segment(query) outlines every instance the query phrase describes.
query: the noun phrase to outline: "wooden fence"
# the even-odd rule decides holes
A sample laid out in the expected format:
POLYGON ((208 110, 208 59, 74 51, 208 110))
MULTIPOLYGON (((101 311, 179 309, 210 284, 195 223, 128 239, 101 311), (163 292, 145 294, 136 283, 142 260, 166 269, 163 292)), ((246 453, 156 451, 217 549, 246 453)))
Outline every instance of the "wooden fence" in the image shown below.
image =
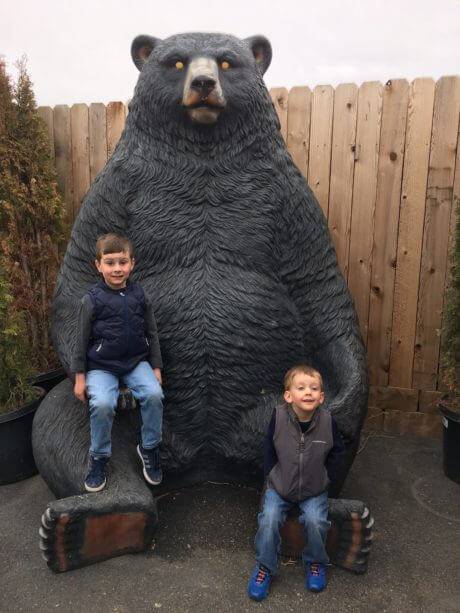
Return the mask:
MULTIPOLYGON (((312 91, 308 87, 272 88, 271 95, 280 119, 282 133, 292 157, 314 192, 327 218, 340 265, 353 297, 367 348, 372 387, 370 421, 376 427, 398 432, 409 431, 428 434, 439 431, 439 420, 435 415, 434 401, 439 397, 440 346, 445 290, 448 280, 448 256, 453 230, 455 204, 460 200, 460 154, 459 139, 460 77, 444 77, 436 82, 428 78, 388 81, 385 86, 375 81, 360 85, 318 86, 312 91)), ((111 154, 124 127, 127 109, 121 101, 107 104, 76 104, 72 106, 40 107, 39 112, 47 124, 60 187, 65 198, 69 219, 73 219, 88 188, 111 154)))

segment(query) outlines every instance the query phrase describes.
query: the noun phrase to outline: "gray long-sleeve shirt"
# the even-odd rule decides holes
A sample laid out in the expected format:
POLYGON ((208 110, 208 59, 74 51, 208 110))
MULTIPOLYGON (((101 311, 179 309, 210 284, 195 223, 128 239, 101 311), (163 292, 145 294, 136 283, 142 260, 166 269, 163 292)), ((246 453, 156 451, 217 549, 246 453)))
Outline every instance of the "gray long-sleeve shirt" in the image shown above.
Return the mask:
MULTIPOLYGON (((76 344, 71 363, 71 373, 86 373, 87 369, 87 361, 86 354, 91 335, 92 323, 94 320, 94 306, 89 294, 86 294, 81 301, 80 313, 78 322, 76 344)), ((145 295, 145 313, 146 335, 150 348, 149 362, 153 368, 163 368, 162 360, 155 317, 152 303, 145 295)))

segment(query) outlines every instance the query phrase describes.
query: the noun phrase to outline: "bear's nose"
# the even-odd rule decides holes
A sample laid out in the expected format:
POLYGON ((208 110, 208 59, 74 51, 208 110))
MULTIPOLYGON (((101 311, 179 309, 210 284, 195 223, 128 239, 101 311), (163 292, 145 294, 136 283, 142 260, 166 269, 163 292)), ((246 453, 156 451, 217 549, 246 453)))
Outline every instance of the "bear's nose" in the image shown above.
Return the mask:
POLYGON ((194 78, 190 84, 192 88, 199 92, 200 95, 204 97, 208 96, 211 91, 216 87, 216 81, 208 76, 201 75, 194 78))

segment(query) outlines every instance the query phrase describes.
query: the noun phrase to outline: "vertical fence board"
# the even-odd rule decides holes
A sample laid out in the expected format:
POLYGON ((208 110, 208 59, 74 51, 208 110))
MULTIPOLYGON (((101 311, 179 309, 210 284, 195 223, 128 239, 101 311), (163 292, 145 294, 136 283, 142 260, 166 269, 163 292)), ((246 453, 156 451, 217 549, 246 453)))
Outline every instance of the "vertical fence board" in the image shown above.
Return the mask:
POLYGON ((354 299, 364 343, 367 343, 368 325, 369 298, 374 221, 374 212, 376 196, 376 190, 382 102, 382 84, 375 82, 366 82, 360 87, 358 95, 358 107, 352 213, 350 241, 348 282, 350 291, 354 299))
POLYGON ((286 143, 287 140, 287 123, 288 101, 288 93, 287 88, 281 87, 279 88, 272 88, 270 91, 270 95, 279 119, 280 123, 280 131, 286 143))
POLYGON ((309 154, 310 120, 311 93, 308 87, 295 87, 290 90, 288 98, 287 129, 287 147, 296 165, 304 177, 307 178, 308 160, 309 154))
POLYGON ((334 89, 330 86, 327 85, 323 86, 318 86, 314 89, 312 97, 310 139, 310 149, 308 171, 308 182, 318 201, 327 220, 328 214, 331 154, 333 110, 334 98, 334 89))
POLYGON ((57 105, 54 109, 54 139, 55 161, 58 185, 65 202, 66 213, 67 221, 73 222, 72 165, 71 130, 70 119, 70 108, 66 105, 57 105))
POLYGON ((71 109, 72 158, 73 188, 73 217, 75 219, 82 200, 89 188, 90 184, 89 155, 89 117, 88 106, 85 104, 74 104, 71 109))
POLYGON ((358 87, 353 84, 342 84, 336 88, 334 97, 333 130, 329 203, 329 227, 337 254, 338 263, 346 280, 348 276, 348 263, 353 185, 356 136, 357 101, 358 87))
POLYGON ((427 194, 419 295, 414 362, 413 386, 422 389, 436 389, 437 379, 444 290, 447 261, 447 252, 453 190, 454 172, 460 105, 460 77, 443 77, 436 84, 431 150, 427 189, 427 194))
POLYGON ((389 384, 394 387, 408 388, 412 387, 412 379, 418 294, 425 208, 426 193, 435 85, 433 79, 415 79, 411 86, 409 96, 400 214, 394 296, 391 350, 390 361, 389 384))
POLYGON ((388 385, 395 274, 397 253, 397 242, 406 124, 409 87, 407 80, 394 80, 387 83, 384 88, 377 183, 371 280, 368 343, 368 357, 371 385, 388 385))
POLYGON ((45 123, 50 145, 50 156, 53 161, 55 156, 54 145, 54 128, 53 109, 48 106, 41 106, 37 108, 37 113, 45 123))
POLYGON ((119 140, 125 125, 126 117, 126 106, 121 102, 110 102, 107 107, 106 115, 107 127, 107 154, 108 158, 111 156, 119 140))
POLYGON ((106 117, 106 108, 104 104, 100 103, 92 103, 89 108, 89 144, 90 166, 90 181, 93 182, 96 177, 106 164, 107 160, 107 139, 106 134, 107 130, 106 117))

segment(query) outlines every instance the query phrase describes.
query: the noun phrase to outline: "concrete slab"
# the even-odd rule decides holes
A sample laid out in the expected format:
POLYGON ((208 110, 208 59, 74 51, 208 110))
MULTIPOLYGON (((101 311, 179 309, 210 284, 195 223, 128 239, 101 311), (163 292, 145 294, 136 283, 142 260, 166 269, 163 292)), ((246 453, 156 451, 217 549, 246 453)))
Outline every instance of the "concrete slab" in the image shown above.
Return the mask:
POLYGON ((161 520, 153 550, 145 554, 129 555, 60 575, 51 574, 40 555, 37 535, 41 514, 52 495, 39 476, 16 484, 0 487, 0 613, 39 611, 121 613, 161 611, 209 613, 213 612, 296 611, 309 608, 321 612, 460 612, 460 487, 443 476, 441 444, 437 441, 379 434, 362 439, 362 450, 356 460, 343 493, 344 497, 362 499, 368 503, 375 518, 375 537, 367 575, 357 576, 333 567, 329 573, 329 586, 323 594, 310 594, 303 589, 303 571, 300 563, 283 559, 269 598, 263 603, 254 603, 246 597, 247 580, 253 565, 252 545, 256 524, 258 493, 251 489, 211 483, 163 497, 159 502, 161 520))

